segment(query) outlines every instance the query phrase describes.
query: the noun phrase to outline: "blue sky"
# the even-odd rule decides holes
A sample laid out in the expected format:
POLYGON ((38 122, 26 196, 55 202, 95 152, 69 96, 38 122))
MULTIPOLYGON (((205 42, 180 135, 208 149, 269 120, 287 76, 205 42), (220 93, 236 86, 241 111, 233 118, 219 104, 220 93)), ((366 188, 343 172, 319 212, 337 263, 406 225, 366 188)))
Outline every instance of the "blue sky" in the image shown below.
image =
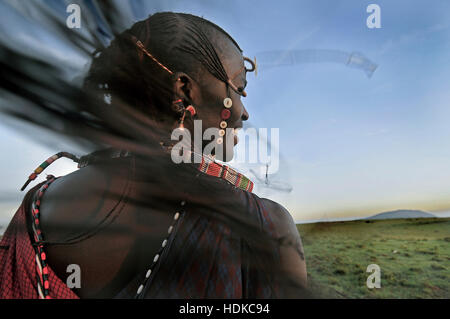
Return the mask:
MULTIPOLYGON (((379 66, 372 77, 368 78, 363 71, 335 63, 302 64, 266 69, 261 66, 258 76, 248 75, 247 97, 244 101, 250 114, 250 122, 254 127, 280 128, 280 149, 283 159, 280 171, 272 178, 284 180, 294 186, 290 194, 260 191, 261 195, 271 197, 286 206, 296 220, 306 220, 370 215, 378 212, 397 209, 450 210, 450 92, 449 88, 450 68, 450 1, 337 1, 197 1, 186 1, 148 1, 148 12, 141 11, 139 18, 145 18, 153 9, 187 12, 202 16, 220 25, 236 39, 246 55, 258 57, 258 53, 275 50, 339 50, 345 52, 360 52, 379 66), (368 29, 366 25, 366 8, 371 2, 381 6, 381 29, 368 29)), ((0 145, 17 161, 9 162, 10 172, 0 171, 1 180, 15 181, 1 188, 12 192, 40 162, 59 149, 32 145, 27 138, 0 127, 3 138, 0 145)), ((70 164, 64 163, 54 169, 64 171, 74 169, 70 164)))

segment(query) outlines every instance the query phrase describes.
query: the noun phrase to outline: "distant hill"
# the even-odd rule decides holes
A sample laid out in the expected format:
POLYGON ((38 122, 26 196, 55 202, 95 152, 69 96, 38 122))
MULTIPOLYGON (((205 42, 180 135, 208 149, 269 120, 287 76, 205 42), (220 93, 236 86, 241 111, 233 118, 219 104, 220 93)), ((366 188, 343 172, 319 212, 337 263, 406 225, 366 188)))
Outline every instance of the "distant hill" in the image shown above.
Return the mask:
POLYGON ((397 210, 395 211, 391 211, 380 213, 363 219, 377 220, 386 219, 393 219, 414 218, 435 218, 436 216, 430 213, 418 210, 397 210))

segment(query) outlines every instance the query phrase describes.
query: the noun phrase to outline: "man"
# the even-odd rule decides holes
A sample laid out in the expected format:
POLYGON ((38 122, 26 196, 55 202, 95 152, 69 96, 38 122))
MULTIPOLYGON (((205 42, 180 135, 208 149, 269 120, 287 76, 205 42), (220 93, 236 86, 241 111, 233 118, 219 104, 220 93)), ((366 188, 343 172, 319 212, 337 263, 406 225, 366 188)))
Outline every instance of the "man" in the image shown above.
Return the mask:
POLYGON ((8 248, 1 250, 0 275, 8 284, 0 283, 0 297, 87 298, 272 298, 303 297, 306 284, 306 270, 300 237, 290 214, 280 205, 267 199, 262 199, 251 193, 252 183, 244 176, 225 166, 212 161, 204 152, 207 141, 203 141, 201 150, 191 149, 194 155, 201 157, 201 163, 175 164, 170 158, 175 142, 170 139, 172 131, 177 128, 193 132, 195 118, 202 121, 202 133, 209 128, 217 128, 220 136, 215 141, 225 149, 222 160, 231 158, 233 146, 238 142, 233 134, 249 116, 241 100, 245 95, 246 73, 255 67, 248 69, 240 47, 225 31, 208 21, 192 15, 168 12, 156 14, 138 23, 118 37, 95 58, 85 82, 85 90, 106 97, 105 116, 119 112, 113 107, 123 102, 141 114, 136 119, 148 124, 129 126, 145 131, 150 129, 152 138, 144 142, 154 151, 151 155, 114 149, 101 150, 83 158, 78 171, 56 179, 52 177, 29 192, 1 243, 8 248), (30 265, 30 246, 35 245, 38 273, 37 279, 28 266, 23 272, 17 254, 21 255, 19 244, 27 247, 27 253, 21 257, 30 265), (80 268, 81 287, 67 287, 64 283, 68 276, 67 268, 71 264, 80 268))

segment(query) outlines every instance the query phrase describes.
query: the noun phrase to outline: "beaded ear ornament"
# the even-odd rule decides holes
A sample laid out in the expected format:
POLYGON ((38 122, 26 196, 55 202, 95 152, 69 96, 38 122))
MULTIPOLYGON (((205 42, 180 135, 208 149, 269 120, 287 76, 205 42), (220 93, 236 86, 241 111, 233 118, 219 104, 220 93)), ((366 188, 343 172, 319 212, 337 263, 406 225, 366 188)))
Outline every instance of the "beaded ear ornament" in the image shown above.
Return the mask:
POLYGON ((179 127, 180 129, 184 129, 184 122, 187 112, 189 112, 191 116, 191 118, 195 118, 197 113, 196 114, 196 109, 191 105, 185 107, 182 99, 178 99, 178 100, 173 101, 173 103, 175 106, 175 108, 181 112, 182 112, 182 116, 180 119, 179 123, 179 127))
MULTIPOLYGON (((255 57, 254 61, 247 57, 244 57, 244 66, 235 73, 232 78, 227 81, 228 86, 232 88, 237 94, 245 97, 248 95, 243 88, 239 88, 231 81, 237 76, 244 70, 247 72, 255 72, 255 77, 257 73, 257 68, 256 59, 255 57), (249 68, 245 67, 245 62, 250 63, 251 67, 249 68)), ((233 104, 232 100, 229 96, 223 100, 223 104, 225 108, 221 112, 221 121, 219 125, 220 126, 219 135, 220 136, 217 140, 217 144, 223 144, 223 137, 225 134, 225 130, 228 125, 227 121, 231 116, 231 108, 233 104)))
POLYGON ((231 113, 230 108, 231 108, 233 104, 231 98, 228 97, 223 100, 223 104, 225 108, 221 111, 221 121, 219 125, 220 126, 219 135, 220 136, 217 140, 217 144, 222 144, 223 142, 223 137, 225 134, 225 130, 228 126, 227 121, 231 116, 231 113))

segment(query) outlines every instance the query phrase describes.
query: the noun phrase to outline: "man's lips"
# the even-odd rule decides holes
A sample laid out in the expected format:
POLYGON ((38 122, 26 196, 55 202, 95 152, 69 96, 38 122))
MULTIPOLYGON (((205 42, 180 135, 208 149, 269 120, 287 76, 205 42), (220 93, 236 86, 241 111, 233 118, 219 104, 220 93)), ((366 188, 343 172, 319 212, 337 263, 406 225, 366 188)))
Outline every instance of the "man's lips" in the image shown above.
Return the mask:
POLYGON ((238 133, 239 130, 242 129, 242 126, 238 127, 237 127, 233 129, 234 145, 235 145, 239 142, 238 133))
POLYGON ((236 145, 239 141, 239 139, 237 135, 234 135, 234 145, 236 145))

